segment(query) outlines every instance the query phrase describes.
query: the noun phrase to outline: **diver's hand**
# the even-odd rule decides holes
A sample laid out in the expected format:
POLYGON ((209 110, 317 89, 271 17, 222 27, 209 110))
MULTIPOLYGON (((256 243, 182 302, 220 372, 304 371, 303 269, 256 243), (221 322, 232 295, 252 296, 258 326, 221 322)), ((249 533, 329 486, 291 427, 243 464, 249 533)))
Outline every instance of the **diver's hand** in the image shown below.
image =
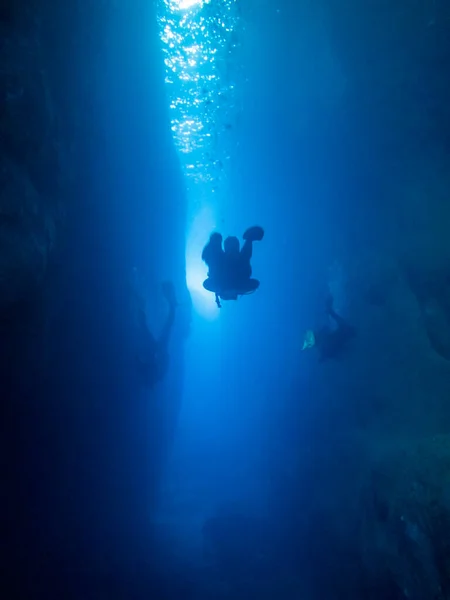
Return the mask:
POLYGON ((333 313, 334 300, 332 295, 330 293, 327 297, 325 306, 327 314, 333 313))
POLYGON ((163 294, 169 305, 174 308, 178 306, 179 304, 176 298, 175 289, 174 284, 170 281, 164 281, 161 285, 163 294))

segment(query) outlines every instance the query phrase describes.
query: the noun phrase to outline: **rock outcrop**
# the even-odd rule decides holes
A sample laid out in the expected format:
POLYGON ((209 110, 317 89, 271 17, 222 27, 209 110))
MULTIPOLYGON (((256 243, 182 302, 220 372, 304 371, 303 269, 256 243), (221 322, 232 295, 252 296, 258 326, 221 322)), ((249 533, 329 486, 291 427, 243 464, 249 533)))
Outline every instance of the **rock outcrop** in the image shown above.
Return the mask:
POLYGON ((0 20, 1 37, 0 52, 0 87, 1 91, 0 134, 0 241, 1 247, 0 280, 0 315, 8 318, 15 306, 30 301, 43 282, 51 253, 55 246, 57 233, 62 217, 64 174, 61 165, 61 157, 64 141, 58 129, 58 121, 61 117, 55 104, 49 77, 49 67, 44 58, 47 49, 41 26, 42 16, 31 4, 21 6, 16 3, 3 8, 0 20))

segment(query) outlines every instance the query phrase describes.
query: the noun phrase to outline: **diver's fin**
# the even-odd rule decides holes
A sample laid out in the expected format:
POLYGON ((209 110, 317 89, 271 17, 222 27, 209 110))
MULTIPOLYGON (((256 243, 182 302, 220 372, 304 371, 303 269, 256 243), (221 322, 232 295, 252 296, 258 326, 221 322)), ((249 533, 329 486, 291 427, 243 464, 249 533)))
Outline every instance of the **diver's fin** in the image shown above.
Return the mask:
POLYGON ((252 226, 245 231, 243 237, 244 240, 253 242, 256 241, 260 241, 263 239, 264 235, 264 231, 262 227, 258 226, 252 226))

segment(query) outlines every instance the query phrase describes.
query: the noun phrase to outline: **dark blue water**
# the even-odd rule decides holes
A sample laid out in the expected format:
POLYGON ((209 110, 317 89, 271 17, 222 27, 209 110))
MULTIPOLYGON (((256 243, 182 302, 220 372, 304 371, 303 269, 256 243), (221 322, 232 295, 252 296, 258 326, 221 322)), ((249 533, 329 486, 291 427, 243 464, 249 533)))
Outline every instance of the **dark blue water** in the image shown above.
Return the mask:
MULTIPOLYGON (((57 104, 76 150, 69 157, 77 174, 62 199, 66 215, 41 299, 46 326, 35 338, 17 336, 4 395, 4 578, 20 598, 216 600, 235 599, 444 599, 448 597, 448 396, 449 316, 447 228, 449 13, 441 2, 354 3, 212 1, 205 6, 216 25, 227 6, 234 11, 233 47, 219 61, 220 93, 202 117, 218 141, 197 171, 206 177, 223 161, 211 184, 189 179, 185 166, 200 155, 179 152, 170 102, 187 91, 168 85, 160 22, 168 3, 119 3, 75 11, 44 12, 44 33, 57 104), (200 285, 207 272, 199 254, 212 229, 240 237, 253 224, 264 226, 265 238, 254 245, 253 273, 262 283, 256 294, 217 306, 200 285), (170 338, 168 372, 153 386, 146 386, 136 366, 140 330, 136 315, 136 298, 144 299, 149 327, 156 338, 168 314, 160 282, 172 280, 180 303, 170 338), (337 327, 325 308, 331 294, 335 310, 355 332, 322 361, 319 347, 302 352, 305 331, 337 327), (133 272, 146 282, 136 291, 133 272)), ((225 39, 219 27, 211 44, 225 39)))

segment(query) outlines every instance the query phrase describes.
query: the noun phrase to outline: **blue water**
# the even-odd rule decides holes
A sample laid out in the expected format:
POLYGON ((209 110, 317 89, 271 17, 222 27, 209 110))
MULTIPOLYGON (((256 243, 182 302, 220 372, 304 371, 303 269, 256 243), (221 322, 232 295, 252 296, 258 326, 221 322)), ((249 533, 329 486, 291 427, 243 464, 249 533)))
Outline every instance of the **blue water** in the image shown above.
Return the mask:
POLYGON ((67 226, 49 286, 50 322, 46 373, 37 387, 23 392, 31 408, 11 449, 18 457, 21 496, 31 498, 25 510, 15 505, 10 526, 15 541, 11 553, 26 565, 35 598, 51 590, 50 596, 81 600, 111 598, 170 600, 404 598, 387 586, 369 593, 362 583, 358 486, 368 472, 362 441, 370 414, 353 409, 368 371, 355 358, 370 353, 370 344, 359 338, 354 349, 337 361, 321 363, 314 353, 302 352, 304 331, 326 325, 325 298, 332 292, 339 315, 358 321, 366 308, 355 310, 355 274, 344 267, 368 256, 382 238, 382 169, 396 145, 384 146, 391 133, 380 130, 371 104, 349 102, 349 77, 341 55, 359 56, 350 42, 336 50, 330 14, 337 15, 311 3, 216 0, 178 5, 176 0, 117 5, 103 25, 104 42, 96 60, 88 66, 82 45, 74 55, 73 103, 91 107, 82 121, 83 152, 79 182, 68 205, 67 226), (266 237, 254 245, 253 273, 262 283, 256 294, 216 307, 213 296, 201 287, 207 272, 200 253, 212 230, 241 237, 248 225, 263 225, 266 237), (135 366, 137 327, 133 306, 132 269, 143 276, 148 324, 157 336, 167 312, 160 285, 164 279, 173 281, 180 304, 170 343, 170 365, 166 377, 151 390, 142 385, 135 366), (192 62, 174 62, 179 53, 192 62))
POLYGON ((303 97, 311 82, 288 83, 291 63, 265 66, 262 56, 252 54, 252 42, 265 49, 264 38, 281 41, 284 26, 270 23, 280 15, 267 7, 256 32, 235 13, 243 45, 235 50, 235 105, 215 107, 215 123, 232 120, 233 128, 222 146, 213 150, 227 155, 218 192, 212 184, 192 181, 185 173, 186 156, 180 153, 170 127, 171 112, 156 10, 149 9, 139 14, 122 7, 108 25, 107 48, 94 80, 85 90, 97 107, 95 143, 86 157, 86 177, 77 193, 60 280, 65 289, 55 301, 53 367, 47 390, 49 409, 38 416, 52 443, 35 459, 49 475, 45 487, 37 486, 36 508, 43 528, 35 544, 67 573, 72 586, 90 590, 92 580, 118 580, 117 586, 131 586, 133 597, 144 597, 148 577, 161 598, 247 597, 248 592, 272 598, 275 594, 306 593, 297 562, 297 548, 290 531, 292 492, 286 484, 302 466, 296 453, 300 435, 305 448, 316 441, 304 422, 316 409, 308 389, 315 362, 300 356, 304 330, 322 316, 319 306, 328 284, 327 272, 337 240, 336 186, 346 185, 332 148, 328 148, 337 132, 329 121, 321 132, 313 98, 303 97), (255 295, 225 304, 219 313, 212 297, 199 292, 199 282, 207 273, 198 255, 212 228, 240 236, 252 223, 265 226, 265 239, 254 248, 253 268, 262 285, 255 295), (157 331, 163 323, 165 307, 158 287, 162 279, 173 279, 182 305, 173 334, 168 377, 152 391, 142 388, 134 370, 134 335, 129 280, 135 266, 147 279, 149 323, 157 331), (204 523, 213 518, 243 519, 243 524, 230 525, 223 549, 209 548, 204 523), (303 99, 302 115, 286 113, 296 101, 285 94, 303 99), (184 336, 185 320, 191 320, 189 338, 184 336), (241 530, 249 545, 242 549, 241 530))

